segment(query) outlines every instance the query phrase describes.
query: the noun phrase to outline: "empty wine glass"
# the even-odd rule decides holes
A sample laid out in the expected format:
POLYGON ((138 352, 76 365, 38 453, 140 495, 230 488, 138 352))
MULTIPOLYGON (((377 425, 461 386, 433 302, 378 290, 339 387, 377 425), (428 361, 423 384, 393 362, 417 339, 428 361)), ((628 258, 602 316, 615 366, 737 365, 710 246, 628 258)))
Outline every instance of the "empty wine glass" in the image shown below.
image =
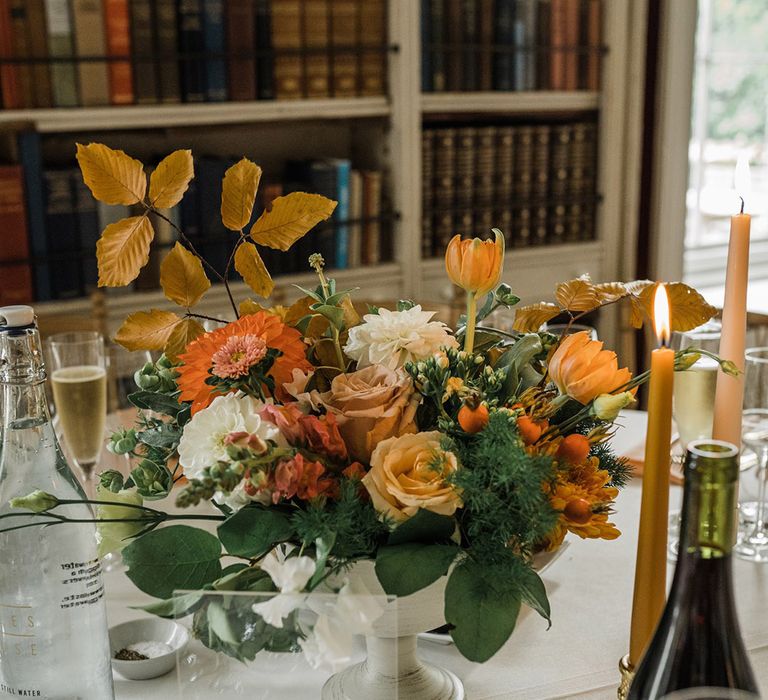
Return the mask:
POLYGON ((767 515, 765 506, 766 484, 766 472, 768 468, 768 408, 746 409, 743 414, 742 429, 742 440, 745 446, 756 454, 758 459, 757 470, 758 485, 756 507, 754 522, 750 524, 745 522, 743 530, 734 550, 737 556, 756 562, 768 562, 768 531, 766 527, 766 519, 767 515))

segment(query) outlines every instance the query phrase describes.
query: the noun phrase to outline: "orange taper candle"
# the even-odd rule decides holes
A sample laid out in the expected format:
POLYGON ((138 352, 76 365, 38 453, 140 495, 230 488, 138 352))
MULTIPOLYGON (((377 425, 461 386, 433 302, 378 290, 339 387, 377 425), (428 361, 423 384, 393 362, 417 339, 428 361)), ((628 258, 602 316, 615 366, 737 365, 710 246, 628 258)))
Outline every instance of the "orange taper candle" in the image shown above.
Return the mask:
POLYGON ((666 552, 667 548, 670 454, 674 368, 674 351, 667 347, 670 325, 669 302, 664 284, 659 284, 654 296, 654 320, 660 347, 652 352, 646 442, 632 612, 629 661, 633 666, 637 666, 652 636, 665 604, 666 592, 666 552))

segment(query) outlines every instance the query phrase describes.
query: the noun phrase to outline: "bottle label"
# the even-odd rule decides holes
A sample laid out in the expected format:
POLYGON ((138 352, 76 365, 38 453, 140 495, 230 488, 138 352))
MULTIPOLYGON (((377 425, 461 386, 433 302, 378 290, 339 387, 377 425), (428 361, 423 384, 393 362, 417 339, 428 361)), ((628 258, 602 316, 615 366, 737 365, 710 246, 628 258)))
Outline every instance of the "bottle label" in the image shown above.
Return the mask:
POLYGON ((62 582, 68 592, 61 601, 60 608, 66 609, 95 604, 104 596, 104 588, 101 573, 101 564, 97 558, 84 562, 70 562, 61 564, 63 577, 62 582))

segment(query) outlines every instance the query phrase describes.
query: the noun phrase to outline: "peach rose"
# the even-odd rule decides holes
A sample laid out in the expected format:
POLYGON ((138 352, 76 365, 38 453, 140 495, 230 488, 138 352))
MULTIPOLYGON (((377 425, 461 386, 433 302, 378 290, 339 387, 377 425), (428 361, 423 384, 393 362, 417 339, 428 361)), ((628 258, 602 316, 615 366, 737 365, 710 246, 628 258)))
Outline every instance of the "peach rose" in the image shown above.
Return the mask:
POLYGON ((371 468, 361 481, 371 496, 374 507, 380 514, 400 523, 415 515, 420 507, 448 517, 461 505, 460 495, 454 487, 446 482, 446 478, 458 468, 457 458, 452 452, 446 451, 440 446, 444 435, 436 430, 390 438, 379 443, 371 456, 371 468))
POLYGON ((583 331, 564 338, 549 360, 548 373, 562 394, 567 395, 584 404, 603 394, 610 394, 622 388, 631 378, 631 372, 626 368, 619 369, 616 353, 603 349, 603 342, 591 340, 587 331, 583 331))
POLYGON ((401 370, 392 370, 380 365, 373 365, 357 371, 338 375, 332 380, 330 390, 316 396, 317 400, 331 413, 335 416, 339 431, 346 444, 350 458, 367 464, 376 445, 387 438, 416 432, 415 416, 420 397, 414 390, 411 379, 401 370))

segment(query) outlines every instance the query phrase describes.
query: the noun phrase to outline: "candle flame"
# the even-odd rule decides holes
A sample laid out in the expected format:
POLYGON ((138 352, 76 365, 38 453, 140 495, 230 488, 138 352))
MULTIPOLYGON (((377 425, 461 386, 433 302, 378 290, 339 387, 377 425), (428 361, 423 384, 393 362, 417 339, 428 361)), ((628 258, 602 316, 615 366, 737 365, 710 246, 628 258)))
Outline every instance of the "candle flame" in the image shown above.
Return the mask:
POLYGON ((663 283, 659 283, 654 295, 654 321, 655 329, 658 341, 661 346, 666 346, 669 344, 670 332, 670 313, 669 300, 665 285, 663 283))
POLYGON ((742 202, 750 196, 751 192, 751 178, 749 162, 749 158, 745 153, 741 153, 738 157, 734 173, 734 188, 737 195, 741 197, 742 202))

